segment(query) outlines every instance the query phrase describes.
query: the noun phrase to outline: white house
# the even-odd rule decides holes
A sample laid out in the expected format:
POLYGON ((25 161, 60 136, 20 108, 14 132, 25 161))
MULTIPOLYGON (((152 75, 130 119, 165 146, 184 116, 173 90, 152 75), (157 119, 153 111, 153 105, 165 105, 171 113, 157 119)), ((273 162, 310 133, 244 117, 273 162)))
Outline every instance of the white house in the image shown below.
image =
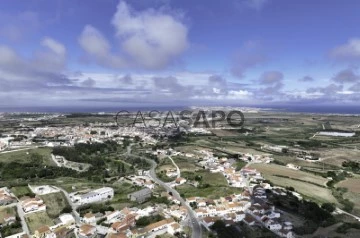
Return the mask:
POLYGON ((113 188, 108 187, 104 187, 89 192, 85 194, 76 194, 72 196, 70 196, 73 202, 76 203, 81 204, 85 204, 99 202, 103 201, 110 200, 114 197, 114 192, 113 188))

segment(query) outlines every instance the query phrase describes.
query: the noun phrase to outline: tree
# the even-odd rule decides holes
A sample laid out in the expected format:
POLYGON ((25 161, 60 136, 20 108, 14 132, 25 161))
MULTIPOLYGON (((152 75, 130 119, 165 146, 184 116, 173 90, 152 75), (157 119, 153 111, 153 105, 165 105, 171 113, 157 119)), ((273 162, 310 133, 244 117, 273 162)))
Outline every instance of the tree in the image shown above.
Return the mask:
POLYGON ((335 211, 336 208, 335 208, 334 204, 330 203, 325 203, 323 204, 322 204, 321 208, 331 213, 335 211))

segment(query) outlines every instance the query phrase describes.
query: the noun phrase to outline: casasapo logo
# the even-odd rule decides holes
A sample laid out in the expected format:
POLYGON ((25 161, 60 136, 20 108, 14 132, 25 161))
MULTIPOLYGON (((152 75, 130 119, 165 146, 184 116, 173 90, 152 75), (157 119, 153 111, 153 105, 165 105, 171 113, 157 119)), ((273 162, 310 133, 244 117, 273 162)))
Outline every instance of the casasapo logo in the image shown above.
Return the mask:
POLYGON ((206 128, 212 128, 212 129, 228 127, 234 128, 238 128, 243 126, 245 120, 244 115, 241 111, 235 110, 226 111, 218 110, 214 111, 196 110, 185 110, 178 112, 169 111, 163 112, 157 111, 159 110, 130 112, 126 110, 121 110, 116 115, 116 122, 119 127, 136 127, 155 128, 172 126, 173 127, 183 127, 206 128))

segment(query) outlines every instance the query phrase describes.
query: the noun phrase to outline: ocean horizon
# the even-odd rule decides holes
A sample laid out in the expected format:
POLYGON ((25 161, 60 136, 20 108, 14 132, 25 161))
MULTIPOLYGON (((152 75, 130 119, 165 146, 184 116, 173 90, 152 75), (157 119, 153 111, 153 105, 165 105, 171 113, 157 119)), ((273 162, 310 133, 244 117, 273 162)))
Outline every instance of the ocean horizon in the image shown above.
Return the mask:
MULTIPOLYGON (((148 111, 152 110, 165 111, 178 111, 188 109, 191 107, 189 106, 156 106, 138 107, 134 106, 112 107, 63 107, 59 106, 53 107, 46 106, 42 107, 0 107, 0 112, 3 113, 114 113, 118 112, 122 110, 133 111, 148 111)), ((250 106, 246 105, 226 105, 222 107, 226 107, 233 107, 256 108, 264 110, 277 112, 296 113, 307 113, 330 114, 345 114, 360 115, 360 106, 335 106, 313 105, 302 106, 286 105, 254 105, 250 106)), ((211 107, 220 107, 222 106, 217 105, 217 106, 208 105, 203 107, 208 108, 211 107)), ((197 106, 197 107, 201 107, 203 106, 197 106)))

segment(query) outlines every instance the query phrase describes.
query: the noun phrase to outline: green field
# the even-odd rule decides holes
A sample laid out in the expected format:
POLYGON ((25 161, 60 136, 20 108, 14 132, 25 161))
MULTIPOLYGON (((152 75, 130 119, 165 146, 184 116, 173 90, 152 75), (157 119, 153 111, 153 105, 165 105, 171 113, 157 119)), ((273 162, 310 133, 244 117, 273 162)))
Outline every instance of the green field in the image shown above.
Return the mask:
POLYGON ((14 194, 16 197, 20 198, 24 196, 27 196, 32 193, 28 186, 19 186, 15 187, 12 187, 11 190, 14 194))
POLYGON ((44 201, 44 202, 46 205, 46 211, 49 216, 49 217, 54 218, 58 217, 61 213, 62 210, 69 205, 63 193, 61 192, 56 192, 58 193, 53 193, 40 196, 44 201))
POLYGON ((35 230, 45 225, 50 226, 54 225, 54 223, 52 219, 50 218, 46 212, 35 212, 37 213, 32 213, 26 216, 25 215, 25 220, 29 228, 31 234, 34 234, 35 230))
POLYGON ((195 187, 191 185, 184 184, 184 185, 177 186, 176 189, 182 196, 186 198, 195 196, 204 197, 212 199, 219 199, 217 198, 228 196, 228 195, 241 193, 243 190, 240 188, 229 187, 223 186, 210 186, 205 188, 195 187))
POLYGON ((30 158, 31 154, 38 154, 43 156, 43 160, 42 162, 46 165, 53 165, 51 166, 57 165, 52 161, 51 157, 51 153, 52 149, 50 148, 36 148, 32 149, 17 151, 5 153, 1 153, 0 156, 0 162, 4 163, 17 162, 22 163, 31 162, 30 158))

